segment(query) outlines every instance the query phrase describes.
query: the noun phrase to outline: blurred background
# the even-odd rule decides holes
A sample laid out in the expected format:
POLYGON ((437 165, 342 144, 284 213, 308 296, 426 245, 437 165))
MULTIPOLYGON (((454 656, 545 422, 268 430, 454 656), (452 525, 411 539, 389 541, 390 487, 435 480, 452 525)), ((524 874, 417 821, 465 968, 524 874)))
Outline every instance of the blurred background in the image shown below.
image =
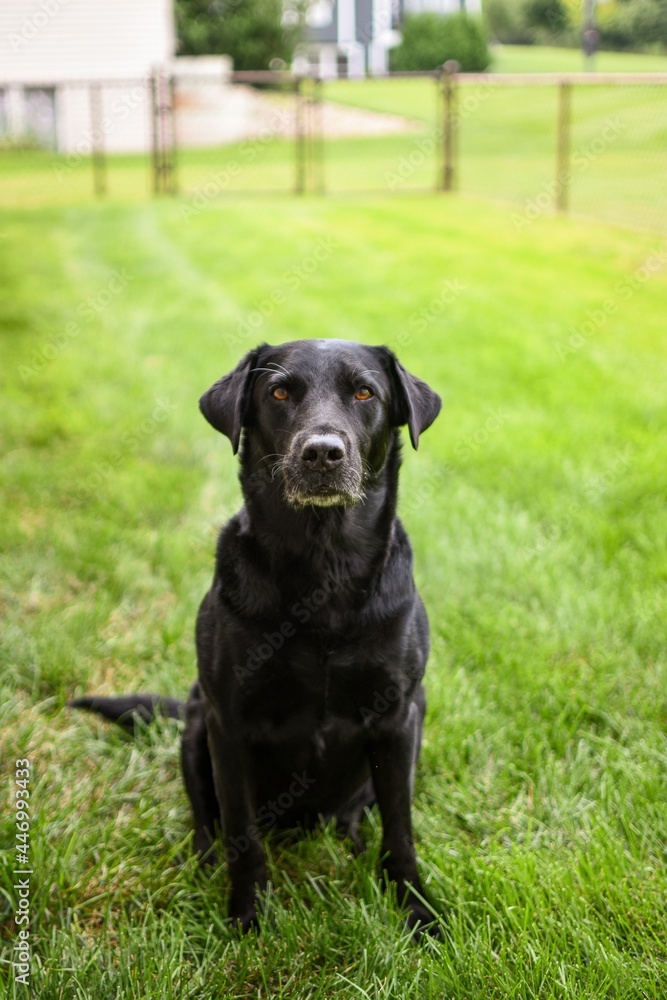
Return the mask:
POLYGON ((572 211, 611 221, 665 230, 664 127, 667 15, 663 0, 584 0, 487 0, 482 10, 480 0, 234 0, 207 3, 202 0, 154 0, 117 4, 51 0, 32 6, 24 0, 7 0, 0 13, 0 141, 3 203, 47 200, 52 203, 109 195, 143 198, 150 192, 186 195, 201 202, 232 192, 397 193, 455 188, 462 192, 518 204, 517 225, 544 210, 572 211))

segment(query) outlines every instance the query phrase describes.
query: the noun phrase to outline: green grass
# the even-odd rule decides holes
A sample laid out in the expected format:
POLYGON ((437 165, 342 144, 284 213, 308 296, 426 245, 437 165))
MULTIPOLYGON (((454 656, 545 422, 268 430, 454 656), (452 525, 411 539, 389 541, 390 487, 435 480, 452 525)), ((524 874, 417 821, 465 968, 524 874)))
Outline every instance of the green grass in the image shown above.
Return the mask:
MULTIPOLYGON (((519 232, 506 209, 474 201, 416 196, 410 199, 217 201, 184 222, 179 202, 84 204, 4 212, 0 248, 2 369, 2 660, 0 722, 10 790, 16 757, 31 759, 33 990, 41 999, 129 997, 476 998, 663 998, 667 992, 667 886, 665 845, 667 534, 665 507, 667 347, 664 334, 665 246, 653 236, 546 217, 519 232), (193 624, 197 606, 210 581, 216 527, 238 507, 239 492, 231 449, 198 415, 197 396, 255 342, 314 336, 347 337, 394 346, 408 368, 430 381, 444 396, 444 411, 415 454, 406 450, 401 507, 414 544, 417 577, 432 623, 428 716, 414 809, 424 882, 448 922, 442 944, 414 946, 374 878, 380 839, 375 815, 367 821, 368 855, 355 859, 330 830, 298 841, 270 839, 272 887, 260 936, 239 941, 224 923, 225 869, 201 877, 190 852, 190 814, 179 774, 177 733, 170 723, 150 728, 136 740, 64 708, 64 699, 82 691, 152 690, 183 695, 194 675, 193 624), (296 288, 284 276, 302 267, 322 239, 326 258, 296 288), (286 293, 264 321, 258 311, 276 288, 286 293)), ((1 898, 5 962, 15 936, 12 870, 4 871, 1 898)), ((15 827, 5 809, 0 840, 12 863, 15 827)))
MULTIPOLYGON (((578 72, 586 69, 582 51, 575 49, 541 46, 497 45, 492 50, 493 55, 490 70, 496 72, 519 73, 560 72, 578 72)), ((594 71, 604 73, 667 72, 667 54, 659 55, 621 52, 599 51, 594 60, 594 71)))

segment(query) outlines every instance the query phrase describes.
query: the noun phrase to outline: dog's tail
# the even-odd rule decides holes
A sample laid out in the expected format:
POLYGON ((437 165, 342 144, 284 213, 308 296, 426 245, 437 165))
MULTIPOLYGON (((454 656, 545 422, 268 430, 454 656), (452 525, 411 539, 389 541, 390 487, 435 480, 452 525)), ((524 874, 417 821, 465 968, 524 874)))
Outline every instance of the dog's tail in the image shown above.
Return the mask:
POLYGON ((110 697, 87 696, 68 701, 67 706, 75 708, 80 708, 96 713, 121 726, 130 733, 135 733, 138 728, 138 722, 148 723, 157 717, 164 717, 181 719, 185 717, 185 701, 152 694, 133 694, 124 696, 110 697))

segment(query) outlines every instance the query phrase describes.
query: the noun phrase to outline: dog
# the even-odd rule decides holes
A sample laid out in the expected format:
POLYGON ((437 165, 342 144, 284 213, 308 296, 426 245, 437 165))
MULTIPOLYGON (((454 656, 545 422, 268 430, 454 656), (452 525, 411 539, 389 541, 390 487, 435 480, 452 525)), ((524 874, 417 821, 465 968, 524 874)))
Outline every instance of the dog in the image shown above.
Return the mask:
POLYGON ((202 415, 239 450, 244 507, 220 531, 213 584, 200 605, 196 626, 198 677, 186 703, 153 695, 76 699, 71 705, 92 710, 133 730, 137 715, 148 721, 156 714, 185 717, 181 765, 194 816, 195 848, 203 860, 214 861, 213 844, 219 833, 224 841, 231 884, 229 915, 245 932, 257 923, 259 901, 267 880, 261 830, 272 827, 308 827, 332 818, 360 851, 359 824, 365 809, 377 802, 381 818, 383 867, 407 912, 407 924, 415 935, 439 930, 420 883, 411 824, 411 799, 425 711, 422 681, 429 650, 427 612, 413 583, 411 546, 396 512, 401 445, 399 427, 407 426, 412 447, 440 413, 441 399, 425 382, 406 371, 390 349, 325 338, 256 347, 200 398, 202 415))

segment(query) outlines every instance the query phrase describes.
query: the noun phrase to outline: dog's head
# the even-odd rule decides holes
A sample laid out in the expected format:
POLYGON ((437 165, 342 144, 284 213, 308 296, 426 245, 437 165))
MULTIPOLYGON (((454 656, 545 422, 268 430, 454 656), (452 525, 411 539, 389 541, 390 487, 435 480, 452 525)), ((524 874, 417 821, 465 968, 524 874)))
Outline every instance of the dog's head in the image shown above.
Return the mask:
POLYGON ((236 454, 243 428, 247 429, 243 455, 253 466, 281 479, 286 500, 295 507, 349 505, 362 499, 367 485, 382 472, 394 428, 407 425, 413 447, 417 448, 419 436, 437 418, 441 404, 439 396, 423 381, 407 372, 389 349, 336 340, 303 340, 275 347, 265 344, 248 353, 233 371, 219 380, 201 397, 200 408, 209 423, 229 438, 236 454))

